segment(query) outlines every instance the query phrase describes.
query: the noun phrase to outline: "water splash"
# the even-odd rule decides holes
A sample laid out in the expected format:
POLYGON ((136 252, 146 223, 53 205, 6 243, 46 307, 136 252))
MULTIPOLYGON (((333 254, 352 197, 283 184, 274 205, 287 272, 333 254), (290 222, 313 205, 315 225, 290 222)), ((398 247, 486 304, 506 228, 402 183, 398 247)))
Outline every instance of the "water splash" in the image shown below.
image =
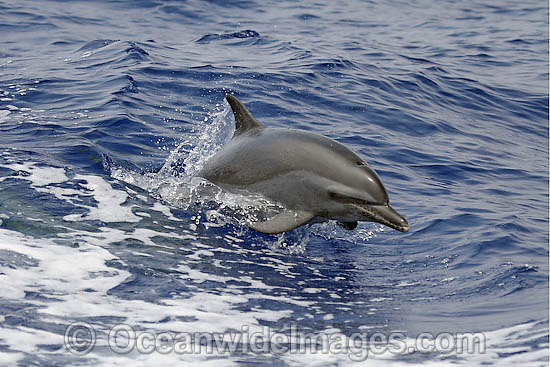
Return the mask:
POLYGON ((292 231, 284 233, 277 235, 277 240, 269 245, 270 249, 277 252, 281 252, 289 254, 301 254, 305 252, 306 246, 310 237, 311 231, 311 226, 302 226, 292 231))
POLYGON ((139 172, 117 165, 110 165, 110 174, 114 178, 139 187, 148 192, 153 196, 175 206, 186 209, 195 202, 194 193, 204 185, 204 180, 194 177, 195 173, 221 148, 228 136, 229 128, 228 119, 229 105, 216 105, 215 109, 206 116, 198 129, 198 134, 192 134, 185 136, 171 153, 159 171, 155 173, 147 173, 139 172))

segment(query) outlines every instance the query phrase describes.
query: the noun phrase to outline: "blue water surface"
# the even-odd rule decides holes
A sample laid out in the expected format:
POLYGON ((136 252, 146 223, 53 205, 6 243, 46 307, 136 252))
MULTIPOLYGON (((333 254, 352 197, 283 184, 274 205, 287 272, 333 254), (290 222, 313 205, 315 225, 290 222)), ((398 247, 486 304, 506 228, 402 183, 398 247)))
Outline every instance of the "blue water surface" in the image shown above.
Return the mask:
POLYGON ((241 331, 243 325, 286 332, 291 326, 302 332, 354 334, 403 332, 410 339, 421 333, 483 332, 487 339, 486 352, 469 354, 411 351, 397 355, 368 356, 372 365, 548 365, 548 167, 548 2, 536 1, 348 1, 342 2, 237 0, 233 1, 0 1, 0 322, 0 360, 3 365, 240 365, 319 366, 356 364, 343 353, 258 353, 243 351, 207 354, 117 353, 108 348, 108 331, 120 322, 150 333, 241 331), (261 235, 239 224, 215 203, 189 203, 190 176, 231 136, 234 121, 223 96, 233 92, 265 126, 303 129, 327 135, 357 151, 382 178, 394 207, 408 219, 412 230, 405 234, 364 222, 352 233, 332 223, 310 225, 280 236, 261 235), (94 326, 97 344, 86 355, 71 354, 66 342, 67 325, 79 321, 94 326))

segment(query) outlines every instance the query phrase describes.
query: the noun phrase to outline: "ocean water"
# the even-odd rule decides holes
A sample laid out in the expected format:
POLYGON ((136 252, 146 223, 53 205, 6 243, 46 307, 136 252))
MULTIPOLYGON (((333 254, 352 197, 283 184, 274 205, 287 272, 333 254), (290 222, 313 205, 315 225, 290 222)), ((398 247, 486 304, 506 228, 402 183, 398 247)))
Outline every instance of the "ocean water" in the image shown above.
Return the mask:
POLYGON ((190 365, 207 366, 363 366, 430 365, 547 366, 548 362, 549 261, 548 98, 548 2, 538 1, 363 1, 329 2, 303 1, 22 1, 0 1, 0 364, 4 366, 190 365), (193 199, 194 174, 231 136, 235 122, 223 97, 230 92, 239 97, 264 126, 313 130, 342 142, 362 156, 383 179, 393 206, 409 220, 411 231, 403 234, 373 223, 360 223, 356 231, 347 231, 332 223, 308 225, 283 235, 267 236, 247 229, 227 210, 244 199, 227 196, 209 203, 193 199), (471 353, 444 343, 460 333, 472 333, 484 343, 471 353), (331 341, 328 349, 304 348, 299 336, 308 333, 331 341), (219 336, 241 338, 236 349, 212 348, 219 336), (390 346, 405 346, 396 353, 390 346))

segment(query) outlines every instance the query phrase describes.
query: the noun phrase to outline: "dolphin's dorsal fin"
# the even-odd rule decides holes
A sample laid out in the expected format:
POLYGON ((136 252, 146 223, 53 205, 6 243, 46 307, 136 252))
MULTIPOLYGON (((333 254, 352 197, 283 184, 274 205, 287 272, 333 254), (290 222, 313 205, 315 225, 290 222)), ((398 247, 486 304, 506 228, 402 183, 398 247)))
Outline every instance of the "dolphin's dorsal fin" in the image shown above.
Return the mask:
POLYGON ((226 95, 226 99, 230 105, 232 109, 236 122, 236 126, 234 136, 240 135, 252 129, 259 128, 263 128, 263 126, 257 121, 240 101, 235 97, 231 95, 226 95))
POLYGON ((247 223, 248 227, 259 232, 270 234, 276 234, 289 231, 311 221, 315 216, 311 213, 306 211, 286 209, 273 217, 265 221, 247 223))

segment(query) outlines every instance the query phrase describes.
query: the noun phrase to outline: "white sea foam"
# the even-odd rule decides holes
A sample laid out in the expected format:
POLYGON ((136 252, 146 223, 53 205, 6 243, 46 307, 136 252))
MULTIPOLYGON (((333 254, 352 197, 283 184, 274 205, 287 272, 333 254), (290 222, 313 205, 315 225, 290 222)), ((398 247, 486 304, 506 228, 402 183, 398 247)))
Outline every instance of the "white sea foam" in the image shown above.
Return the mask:
POLYGON ((63 168, 43 167, 39 167, 31 163, 25 163, 23 164, 17 164, 3 165, 20 173, 15 176, 8 176, 30 181, 32 186, 38 191, 44 193, 52 194, 59 199, 68 201, 74 205, 88 209, 89 213, 83 214, 68 215, 63 218, 68 221, 89 220, 100 220, 104 222, 137 222, 142 219, 135 215, 129 206, 123 205, 126 201, 129 195, 124 191, 115 189, 109 183, 99 176, 85 175, 76 175, 73 180, 80 180, 85 181, 79 185, 87 190, 81 190, 70 188, 53 186, 51 185, 68 181, 63 168), (97 204, 96 206, 85 205, 75 200, 79 196, 93 197, 97 204), (24 171, 25 175, 20 174, 24 171))
POLYGON ((113 189, 110 184, 100 177, 88 175, 76 175, 75 180, 83 180, 87 182, 81 185, 90 191, 97 203, 97 207, 81 205, 88 208, 89 212, 84 216, 74 216, 69 219, 76 220, 80 220, 84 219, 91 220, 95 219, 105 222, 139 222, 141 218, 132 213, 131 207, 121 205, 127 200, 128 195, 125 191, 113 189))
POLYGON ((69 180, 63 168, 48 167, 39 166, 35 163, 29 162, 22 163, 4 164, 3 167, 16 171, 16 175, 4 177, 3 180, 9 177, 26 180, 31 182, 31 186, 36 188, 37 191, 44 193, 52 194, 59 199, 68 201, 77 206, 86 208, 90 211, 85 214, 67 215, 64 219, 69 221, 74 220, 100 220, 104 222, 139 222, 141 218, 132 213, 131 207, 123 205, 126 201, 129 195, 124 191, 115 189, 109 183, 99 176, 87 175, 75 175, 74 180, 85 181, 79 185, 87 190, 80 190, 71 188, 52 186, 55 184, 66 182, 69 180), (92 196, 98 204, 95 206, 90 206, 79 203, 75 200, 75 196, 92 196))
POLYGON ((0 166, 16 171, 17 172, 16 176, 7 176, 10 177, 15 177, 30 181, 32 186, 43 186, 66 181, 68 179, 63 168, 59 168, 39 166, 36 163, 27 162, 23 163, 4 164, 0 166))
POLYGON ((173 221, 182 221, 182 220, 175 217, 174 216, 171 211, 169 207, 160 203, 161 202, 155 202, 151 210, 154 210, 162 213, 168 218, 173 221))

